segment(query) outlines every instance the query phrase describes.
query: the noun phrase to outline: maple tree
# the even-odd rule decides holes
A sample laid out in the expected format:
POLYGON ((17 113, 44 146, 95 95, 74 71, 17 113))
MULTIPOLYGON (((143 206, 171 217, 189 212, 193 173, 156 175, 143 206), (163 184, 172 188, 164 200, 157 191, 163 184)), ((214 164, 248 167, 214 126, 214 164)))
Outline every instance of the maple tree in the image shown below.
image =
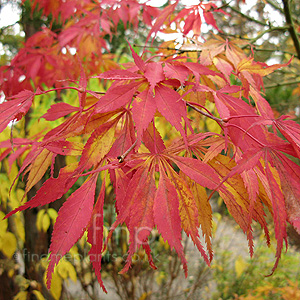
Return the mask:
POLYGON ((28 38, 18 53, 8 65, 1 67, 0 84, 5 100, 0 106, 0 131, 11 132, 10 137, 1 142, 1 160, 8 158, 9 167, 20 161, 20 167, 12 184, 22 175, 26 175, 26 185, 22 201, 33 187, 48 173, 48 178, 31 199, 17 207, 12 207, 6 218, 18 212, 49 204, 65 196, 79 178, 85 177, 83 184, 70 195, 59 210, 52 234, 47 275, 47 288, 51 286, 52 273, 59 261, 86 232, 91 246, 89 256, 98 258, 91 261, 101 287, 106 290, 101 278, 101 257, 115 229, 125 223, 130 234, 128 256, 121 273, 128 272, 134 252, 143 247, 152 268, 156 269, 148 242, 152 229, 156 228, 160 235, 178 253, 186 275, 188 271, 182 244, 182 230, 192 239, 208 266, 214 257, 211 241, 212 229, 212 209, 209 201, 216 192, 223 199, 229 211, 248 238, 250 256, 254 253, 252 221, 257 222, 265 232, 266 244, 270 244, 269 230, 265 216, 267 211, 273 216, 277 249, 272 274, 277 266, 287 239, 287 221, 300 233, 300 168, 292 158, 300 158, 300 126, 287 115, 277 117, 263 96, 263 78, 290 63, 270 65, 255 61, 252 54, 247 55, 243 48, 250 46, 248 42, 237 39, 228 40, 216 35, 205 41, 201 41, 201 24, 205 23, 221 32, 214 16, 216 12, 228 15, 219 1, 203 2, 177 11, 178 0, 161 9, 134 0, 72 1, 41 1, 31 0, 32 11, 37 10, 62 26, 57 32, 45 27, 28 38), (146 44, 160 32, 181 32, 186 40, 184 46, 166 41, 153 54, 143 48, 140 55, 128 40, 132 61, 119 65, 109 51, 109 40, 114 35, 119 22, 138 30, 140 20, 149 27, 146 44), (37 117, 44 124, 40 131, 21 138, 14 136, 14 124, 23 120, 45 95, 54 93, 56 97, 51 98, 46 110, 37 117), (113 184, 115 195, 116 218, 106 239, 103 235, 103 209, 106 189, 109 183, 113 184), (68 164, 60 169, 58 175, 54 176, 55 161, 61 156, 72 158, 68 164), (215 131, 206 130, 198 125, 204 119, 214 123, 215 131), (166 139, 161 124, 173 130, 172 139, 166 139), (100 191, 97 190, 99 176, 103 176, 100 191), (205 246, 200 242, 199 227, 204 238, 205 246))

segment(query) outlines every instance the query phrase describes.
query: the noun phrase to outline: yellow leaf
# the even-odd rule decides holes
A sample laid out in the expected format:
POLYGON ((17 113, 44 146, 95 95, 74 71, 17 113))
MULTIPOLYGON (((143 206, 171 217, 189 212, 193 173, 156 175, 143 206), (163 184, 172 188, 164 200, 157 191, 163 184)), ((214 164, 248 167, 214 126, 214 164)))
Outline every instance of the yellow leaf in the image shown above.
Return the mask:
POLYGON ((164 282, 166 275, 164 272, 160 272, 155 278, 157 284, 160 285, 164 282))
POLYGON ((15 270, 14 269, 10 269, 8 272, 8 277, 11 278, 14 276, 15 272, 15 270))
POLYGON ((151 296, 152 292, 153 291, 148 291, 150 292, 144 292, 140 297, 138 300, 145 300, 149 297, 147 296, 151 296))
POLYGON ((47 211, 47 213, 53 222, 54 223, 56 219, 58 214, 56 210, 52 208, 48 208, 47 211))
POLYGON ((77 157, 73 156, 66 156, 66 165, 72 164, 77 162, 78 161, 77 157))
POLYGON ((16 238, 14 234, 10 232, 5 232, 4 234, 0 236, 0 249, 5 256, 11 259, 16 250, 17 246, 17 242, 16 238))
POLYGON ((186 183, 184 179, 186 179, 184 173, 180 172, 180 176, 177 175, 177 173, 170 170, 170 176, 177 191, 179 198, 179 211, 181 220, 182 228, 188 233, 193 232, 194 228, 198 228, 198 222, 197 213, 195 214, 197 209, 193 194, 186 183))
POLYGON ((45 213, 45 209, 41 209, 38 213, 37 215, 36 222, 36 226, 38 230, 38 231, 42 231, 42 223, 43 217, 45 213))
POLYGON ((0 136, 0 142, 5 141, 10 139, 11 134, 11 130, 8 126, 7 128, 3 130, 0 136))
MULTIPOLYGON (((29 121, 28 128, 29 126, 29 131, 28 136, 34 136, 38 134, 49 127, 49 122, 42 118, 41 117, 38 121, 38 124, 37 122, 31 123, 29 121)), ((37 102, 38 104, 38 101, 37 102)))
POLYGON ((26 186, 26 192, 27 192, 38 182, 39 182, 47 170, 52 161, 52 159, 53 153, 48 150, 45 147, 42 152, 39 154, 31 165, 26 186))
POLYGON ((41 293, 41 292, 37 290, 33 290, 32 293, 36 296, 37 300, 45 300, 45 299, 41 293))
POLYGON ((50 225, 50 218, 48 214, 46 212, 43 216, 42 221, 42 229, 44 232, 48 232, 47 231, 50 225))
POLYGON ((21 215, 20 214, 16 214, 18 215, 15 215, 13 219, 16 231, 17 236, 24 242, 25 240, 25 232, 24 225, 21 219, 21 215))
POLYGON ((8 220, 7 219, 3 220, 3 219, 5 216, 4 212, 0 211, 0 236, 6 232, 8 224, 8 220))
POLYGON ((1 203, 6 207, 7 202, 8 198, 8 193, 10 188, 10 184, 6 176, 1 176, 0 181, 0 195, 1 203))
MULTIPOLYGON (((62 286, 63 282, 61 278, 58 274, 56 270, 55 270, 52 276, 51 286, 50 291, 52 295, 55 300, 59 300, 61 295, 62 290, 62 286)), ((47 272, 45 272, 44 275, 44 284, 46 285, 47 280, 46 276, 47 272)))
POLYGON ((90 284, 92 280, 92 276, 91 272, 88 272, 84 274, 84 282, 87 286, 88 285, 90 284))
POLYGON ((57 271, 60 276, 64 279, 70 278, 71 279, 75 282, 77 281, 77 277, 76 272, 73 266, 70 262, 65 260, 61 260, 58 265, 57 267, 57 271))
MULTIPOLYGON (((240 175, 234 175, 227 180, 224 184, 226 188, 234 197, 234 201, 239 205, 246 211, 248 206, 249 198, 247 191, 245 187, 242 179, 240 175)), ((220 176, 224 178, 231 170, 236 164, 231 158, 220 154, 213 159, 208 162, 210 166, 214 168, 220 176)), ((220 196, 226 201, 232 201, 222 192, 220 192, 220 196)))
POLYGON ((204 238, 205 236, 205 241, 208 249, 211 254, 212 252, 211 240, 212 232, 212 211, 210 203, 209 204, 207 193, 205 188, 201 186, 197 183, 190 180, 190 188, 193 194, 195 199, 198 212, 198 217, 201 227, 204 238))
POLYGON ((235 262, 235 271, 238 279, 241 276, 247 267, 248 265, 245 261, 241 256, 238 256, 237 260, 235 262))
POLYGON ((111 148, 115 138, 116 127, 118 123, 118 119, 116 119, 103 125, 94 131, 88 141, 85 149, 83 152, 82 158, 87 159, 87 165, 89 165, 88 162, 95 165, 106 155, 111 148))
POLYGON ((170 247, 169 246, 168 242, 163 240, 162 236, 159 236, 159 241, 160 245, 161 245, 166 249, 164 250, 169 250, 170 247))
POLYGON ((208 131, 213 132, 217 134, 220 134, 222 130, 221 128, 216 121, 213 120, 208 118, 205 123, 206 123, 206 124, 208 131))
POLYGON ((21 291, 12 299, 15 300, 27 300, 27 296, 28 292, 26 291, 21 291))
MULTIPOLYGON (((8 161, 9 160, 5 160, 6 168, 6 172, 7 170, 9 180, 12 185, 13 182, 17 176, 19 171, 18 172, 18 168, 15 162, 14 162, 10 168, 8 161)), ((16 180, 15 183, 16 184, 18 180, 16 180)))

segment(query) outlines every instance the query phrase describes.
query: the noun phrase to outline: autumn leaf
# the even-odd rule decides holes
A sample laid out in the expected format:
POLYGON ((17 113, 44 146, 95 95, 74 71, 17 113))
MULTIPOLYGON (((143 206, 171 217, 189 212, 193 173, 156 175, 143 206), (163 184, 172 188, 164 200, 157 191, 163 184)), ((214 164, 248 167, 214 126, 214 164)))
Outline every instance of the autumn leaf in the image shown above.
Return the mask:
POLYGON ((68 198, 59 211, 59 214, 55 223, 51 240, 50 250, 50 260, 47 271, 47 287, 50 288, 52 275, 55 266, 59 261, 71 248, 74 244, 83 234, 91 218, 93 209, 95 191, 97 176, 93 176, 87 179, 83 185, 78 189, 68 198))
POLYGON ((66 103, 55 103, 57 104, 53 104, 46 114, 45 113, 42 117, 49 121, 53 121, 59 118, 66 116, 66 115, 79 110, 79 109, 70 105, 66 103))
POLYGON ((162 165, 159 165, 160 171, 160 177, 157 191, 155 195, 153 208, 154 212, 154 220, 156 225, 159 232, 166 241, 168 241, 169 245, 175 249, 179 256, 182 262, 186 277, 187 275, 187 263, 181 242, 182 237, 181 236, 181 221, 179 211, 179 201, 177 193, 175 188, 172 184, 170 180, 166 175, 162 165))
POLYGON ((91 220, 87 228, 87 241, 91 244, 91 248, 89 252, 89 257, 94 269, 99 283, 104 292, 107 293, 107 291, 103 283, 101 276, 101 260, 102 256, 103 236, 103 208, 105 193, 105 180, 103 180, 101 189, 97 200, 92 212, 91 220))
POLYGON ((35 93, 31 91, 27 90, 25 90, 12 97, 8 98, 8 101, 5 102, 0 104, 0 132, 2 132, 10 122, 15 120, 16 121, 20 120, 28 111, 32 104, 35 95, 39 93, 39 90, 35 93))
POLYGON ((52 177, 46 180, 35 196, 23 205, 15 209, 5 216, 8 217, 17 212, 25 210, 25 209, 37 207, 41 205, 45 205, 50 203, 58 199, 64 195, 70 188, 74 184, 77 179, 76 177, 71 177, 73 176, 78 165, 76 162, 76 164, 72 164, 65 167, 61 169, 58 177, 54 178, 52 177))

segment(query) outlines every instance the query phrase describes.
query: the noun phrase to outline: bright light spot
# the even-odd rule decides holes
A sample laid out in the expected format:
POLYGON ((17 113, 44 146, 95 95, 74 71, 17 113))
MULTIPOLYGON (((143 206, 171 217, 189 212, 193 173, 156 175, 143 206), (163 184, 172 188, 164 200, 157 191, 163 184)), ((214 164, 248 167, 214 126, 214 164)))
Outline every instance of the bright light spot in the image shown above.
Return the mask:
POLYGON ((1 90, 0 95, 0 104, 4 102, 5 100, 5 96, 3 92, 1 90))
POLYGON ((19 84, 20 83, 26 79, 26 76, 25 75, 21 75, 18 79, 19 84))
POLYGON ((167 0, 152 0, 148 1, 144 0, 145 1, 141 1, 139 2, 143 3, 147 2, 147 5, 155 7, 160 7, 167 3, 167 0))
MULTIPOLYGON (((0 27, 4 27, 5 26, 14 24, 18 21, 19 21, 21 11, 20 10, 18 7, 18 6, 11 4, 6 4, 1 8, 0 27)), ((19 28, 20 28, 19 24, 18 27, 19 28)))
POLYGON ((198 5, 200 3, 199 0, 182 0, 182 2, 181 0, 182 4, 187 6, 198 5))
POLYGON ((75 55, 77 51, 77 49, 73 47, 69 48, 69 51, 71 55, 75 55))
MULTIPOLYGON (((156 7, 160 7, 166 4, 167 2, 167 0, 152 0, 148 1, 144 0, 140 2, 143 3, 147 2, 147 3, 148 5, 156 7)), ((196 5, 200 3, 200 1, 198 0, 182 0, 181 3, 182 4, 187 6, 196 5)))

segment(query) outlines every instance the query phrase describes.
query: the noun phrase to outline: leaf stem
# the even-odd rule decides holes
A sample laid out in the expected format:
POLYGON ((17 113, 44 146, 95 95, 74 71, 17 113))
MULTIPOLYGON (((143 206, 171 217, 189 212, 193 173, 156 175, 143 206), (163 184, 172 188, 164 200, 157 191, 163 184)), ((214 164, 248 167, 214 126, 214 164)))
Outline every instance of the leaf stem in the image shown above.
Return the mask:
POLYGON ((199 113, 209 118, 210 118, 218 123, 221 128, 223 127, 222 124, 223 124, 223 120, 212 115, 208 113, 203 111, 191 104, 187 102, 186 101, 186 105, 193 109, 199 113))
POLYGON ((51 89, 44 91, 42 91, 39 93, 35 95, 40 95, 55 91, 68 89, 72 89, 78 91, 76 92, 81 92, 81 90, 79 88, 68 86, 64 87, 60 87, 51 89))
MULTIPOLYGON (((94 91, 92 92, 94 93, 103 95, 107 93, 106 92, 94 91)), ((88 92, 88 91, 87 90, 87 92, 88 92)))
POLYGON ((227 122, 231 120, 231 119, 240 118, 255 117, 262 117, 259 115, 237 115, 235 116, 231 116, 227 118, 225 118, 224 117, 223 122, 227 122))
POLYGON ((256 142, 263 147, 267 147, 266 145, 261 142, 252 135, 247 131, 241 127, 235 124, 226 123, 226 127, 231 126, 239 129, 249 136, 251 138, 256 142))
POLYGON ((137 143, 137 139, 128 149, 127 151, 120 156, 117 157, 117 158, 119 161, 119 163, 122 163, 126 157, 130 152, 136 145, 137 143))

